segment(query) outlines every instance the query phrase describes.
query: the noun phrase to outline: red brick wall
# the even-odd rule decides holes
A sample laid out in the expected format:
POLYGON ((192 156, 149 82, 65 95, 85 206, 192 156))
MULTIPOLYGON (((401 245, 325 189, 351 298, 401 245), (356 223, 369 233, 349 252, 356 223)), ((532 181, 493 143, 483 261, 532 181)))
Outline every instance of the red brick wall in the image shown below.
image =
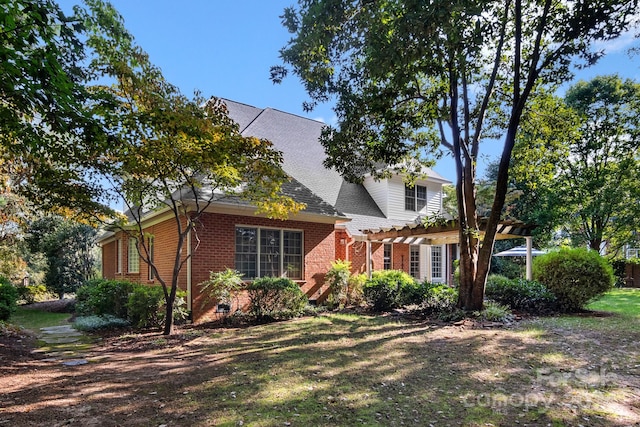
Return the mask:
MULTIPOLYGON (((214 317, 211 307, 203 307, 204 298, 199 293, 200 288, 198 284, 208 279, 211 271, 221 271, 227 268, 235 268, 235 225, 241 225, 285 229, 302 230, 304 240, 304 280, 300 283, 303 291, 312 299, 324 298, 327 290, 324 284, 324 275, 336 258, 336 239, 333 224, 324 224, 294 221, 283 221, 260 218, 210 213, 203 215, 197 233, 200 243, 197 249, 197 239, 192 239, 192 245, 194 249, 192 263, 192 284, 194 319, 198 320, 207 317, 214 317)), ((241 299, 240 306, 246 305, 246 299, 241 299)))
POLYGON ((117 241, 114 241, 102 246, 102 271, 103 277, 113 279, 115 278, 117 264, 116 255, 116 249, 117 241))
MULTIPOLYGON (((177 245, 177 236, 175 226, 175 220, 171 219, 144 229, 144 233, 154 235, 154 262, 158 269, 159 275, 170 287, 172 278, 174 262, 177 245)), ((152 285, 161 285, 157 277, 149 281, 149 267, 140 256, 138 273, 130 273, 128 263, 129 237, 122 232, 117 232, 116 239, 122 239, 122 271, 117 273, 116 247, 117 241, 112 242, 103 246, 103 277, 110 279, 120 279, 152 285)), ((178 288, 186 291, 186 278, 187 272, 185 266, 179 275, 178 288)), ((187 243, 185 239, 183 253, 183 259, 187 256, 187 243)))
MULTIPOLYGON (((366 246, 364 242, 354 242, 350 248, 350 259, 352 263, 352 272, 356 274, 366 273, 366 246)), ((409 273, 409 245, 405 244, 393 244, 392 251, 392 269, 398 270, 402 270, 409 273)), ((372 254, 371 258, 373 271, 384 269, 384 243, 372 243, 371 248, 372 254)))

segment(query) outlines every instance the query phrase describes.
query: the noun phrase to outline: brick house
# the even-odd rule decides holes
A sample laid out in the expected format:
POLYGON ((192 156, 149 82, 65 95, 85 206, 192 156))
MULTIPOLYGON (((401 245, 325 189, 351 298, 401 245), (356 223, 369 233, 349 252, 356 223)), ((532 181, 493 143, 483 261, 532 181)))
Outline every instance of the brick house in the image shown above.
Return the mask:
MULTIPOLYGON (((373 270, 398 269, 406 271, 417 279, 438 282, 447 281, 451 274, 451 262, 455 255, 454 245, 434 244, 424 238, 371 241, 364 230, 382 230, 419 222, 419 218, 442 211, 442 185, 450 182, 431 170, 425 170, 427 178, 416 182, 415 187, 407 187, 400 176, 377 181, 368 175, 362 184, 347 183, 335 170, 328 170, 322 164, 326 156, 319 140, 324 125, 319 122, 269 108, 262 109, 225 99, 230 116, 238 123, 243 135, 269 139, 283 155, 283 169, 293 180, 284 186, 283 191, 306 205, 306 209, 284 221, 256 216, 254 208, 236 199, 231 198, 215 202, 203 216, 198 230, 199 246, 195 251, 196 242, 188 239, 185 256, 191 256, 181 273, 180 287, 187 291, 189 308, 196 322, 211 316, 211 308, 203 309, 198 284, 208 279, 210 272, 232 268, 242 272, 246 278, 285 275, 298 283, 311 300, 323 300, 328 289, 324 284, 324 275, 334 260, 345 259, 352 262, 353 272, 369 273, 373 270)), ((118 233, 106 233, 101 239, 103 277, 119 278, 152 284, 157 283, 149 268, 142 263, 135 248, 136 241, 118 233)), ((148 215, 145 220, 145 234, 153 236, 153 259, 161 274, 170 276, 175 254, 175 228, 173 215, 160 211, 148 215)))

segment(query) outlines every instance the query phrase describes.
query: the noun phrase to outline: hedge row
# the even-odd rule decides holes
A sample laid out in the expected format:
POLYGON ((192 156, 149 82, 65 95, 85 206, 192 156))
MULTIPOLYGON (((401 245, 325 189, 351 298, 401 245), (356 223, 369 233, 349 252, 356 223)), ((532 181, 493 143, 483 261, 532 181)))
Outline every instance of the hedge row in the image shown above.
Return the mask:
MULTIPOLYGON (((166 308, 163 289, 159 286, 150 286, 119 280, 96 279, 88 282, 76 292, 76 313, 80 316, 113 316, 117 318, 126 320, 133 326, 139 328, 158 328, 163 326, 166 308)), ((185 292, 179 290, 174 303, 174 320, 179 321, 185 319, 187 315, 186 309, 185 292)))

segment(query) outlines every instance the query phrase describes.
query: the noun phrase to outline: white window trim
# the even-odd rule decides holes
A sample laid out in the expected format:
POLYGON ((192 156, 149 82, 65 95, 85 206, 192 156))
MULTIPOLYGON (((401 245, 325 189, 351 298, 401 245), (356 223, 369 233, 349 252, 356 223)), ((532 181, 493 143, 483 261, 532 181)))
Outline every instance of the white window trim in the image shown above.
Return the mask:
POLYGON ((256 238, 257 242, 256 263, 256 278, 247 278, 248 282, 265 276, 260 276, 261 237, 261 230, 274 230, 279 231, 280 257, 280 264, 279 268, 281 273, 279 277, 288 277, 284 264, 284 231, 297 232, 301 233, 301 278, 293 278, 290 280, 299 281, 303 281, 305 277, 305 254, 304 245, 305 237, 304 230, 300 229, 288 228, 264 227, 253 225, 236 224, 234 230, 234 265, 236 252, 235 247, 235 230, 238 228, 252 228, 257 230, 257 234, 256 238))
POLYGON ((412 187, 405 184, 404 189, 404 210, 407 212, 422 212, 428 208, 429 198, 429 190, 428 185, 416 184, 412 187), (413 190, 413 199, 414 209, 407 209, 406 203, 407 195, 407 190, 413 190), (419 206, 418 201, 418 187, 424 188, 425 192, 424 206, 419 206))
POLYGON ((139 254, 137 248, 137 239, 130 237, 128 243, 128 256, 127 269, 128 273, 139 274, 140 270, 140 259, 139 254), (136 268, 135 270, 131 267, 135 266, 136 268), (131 242, 135 242, 132 246, 131 242), (136 260, 136 263, 131 261, 136 260))
POLYGON ((123 250, 122 239, 117 239, 116 242, 116 274, 121 274, 122 272, 123 254, 123 250))

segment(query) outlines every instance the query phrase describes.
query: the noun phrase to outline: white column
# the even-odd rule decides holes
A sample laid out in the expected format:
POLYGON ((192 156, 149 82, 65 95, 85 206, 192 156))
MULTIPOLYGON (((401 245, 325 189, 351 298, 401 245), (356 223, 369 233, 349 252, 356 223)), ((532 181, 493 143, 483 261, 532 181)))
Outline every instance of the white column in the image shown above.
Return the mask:
POLYGON ((372 254, 372 247, 371 243, 368 239, 366 242, 366 269, 367 277, 370 279, 372 276, 371 266, 372 254))
POLYGON ((532 236, 527 236, 529 237, 525 237, 526 243, 526 279, 528 280, 532 280, 532 236))

